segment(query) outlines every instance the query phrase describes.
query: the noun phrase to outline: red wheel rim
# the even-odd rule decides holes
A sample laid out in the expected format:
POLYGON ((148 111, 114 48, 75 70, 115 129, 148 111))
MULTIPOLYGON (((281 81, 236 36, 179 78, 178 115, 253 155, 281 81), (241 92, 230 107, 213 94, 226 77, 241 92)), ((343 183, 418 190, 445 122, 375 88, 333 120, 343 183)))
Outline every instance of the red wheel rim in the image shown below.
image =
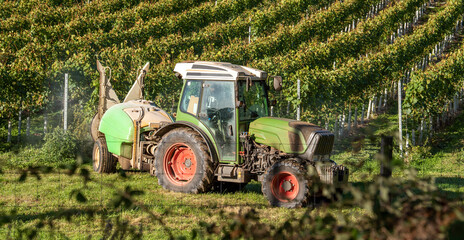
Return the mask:
POLYGON ((169 147, 164 157, 163 161, 163 165, 164 171, 167 177, 173 184, 181 186, 191 181, 195 175, 197 164, 196 159, 194 153, 190 147, 185 144, 181 143, 175 143, 169 147))
POLYGON ((271 187, 272 193, 279 201, 286 202, 290 201, 294 199, 295 199, 298 194, 299 190, 299 183, 297 179, 294 175, 289 172, 280 172, 274 176, 271 183, 271 187))

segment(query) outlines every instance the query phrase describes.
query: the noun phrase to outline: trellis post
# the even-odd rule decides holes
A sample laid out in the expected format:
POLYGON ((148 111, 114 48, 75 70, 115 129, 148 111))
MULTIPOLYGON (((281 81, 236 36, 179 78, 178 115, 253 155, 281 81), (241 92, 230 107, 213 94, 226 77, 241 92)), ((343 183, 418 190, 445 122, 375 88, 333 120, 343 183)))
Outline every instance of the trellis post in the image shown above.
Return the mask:
POLYGON ((63 128, 66 133, 67 130, 67 122, 68 114, 67 116, 68 108, 68 75, 66 72, 65 76, 64 89, 64 101, 63 118, 63 128))
POLYGON ((11 121, 10 119, 8 122, 8 131, 7 142, 10 143, 11 141, 11 129, 12 128, 11 124, 12 126, 11 121))
POLYGON ((400 154, 401 158, 403 155, 403 151, 402 132, 402 93, 402 86, 401 79, 399 79, 398 82, 398 113, 399 135, 399 139, 398 141, 400 154))
POLYGON ((20 142, 21 134, 21 129, 22 125, 21 127, 22 115, 22 110, 19 111, 18 127, 18 143, 20 142))

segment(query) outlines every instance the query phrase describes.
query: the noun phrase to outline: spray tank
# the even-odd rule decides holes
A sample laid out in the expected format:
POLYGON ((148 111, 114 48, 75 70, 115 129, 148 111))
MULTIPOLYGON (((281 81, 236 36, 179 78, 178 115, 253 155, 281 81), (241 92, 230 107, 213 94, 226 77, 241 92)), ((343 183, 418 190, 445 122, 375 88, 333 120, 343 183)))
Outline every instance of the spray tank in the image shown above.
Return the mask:
POLYGON ((103 67, 99 61, 97 61, 97 68, 100 74, 100 86, 98 111, 92 120, 91 127, 91 134, 94 140, 100 137, 105 136, 108 151, 117 157, 123 168, 136 168, 141 169, 145 167, 142 164, 143 152, 137 149, 146 149, 147 151, 154 152, 155 146, 146 146, 142 148, 136 144, 143 144, 144 136, 149 137, 149 133, 161 127, 162 125, 173 122, 171 116, 161 109, 152 101, 144 100, 143 94, 144 84, 144 79, 149 70, 149 63, 146 64, 140 71, 136 80, 121 104, 106 74, 108 67, 103 67))

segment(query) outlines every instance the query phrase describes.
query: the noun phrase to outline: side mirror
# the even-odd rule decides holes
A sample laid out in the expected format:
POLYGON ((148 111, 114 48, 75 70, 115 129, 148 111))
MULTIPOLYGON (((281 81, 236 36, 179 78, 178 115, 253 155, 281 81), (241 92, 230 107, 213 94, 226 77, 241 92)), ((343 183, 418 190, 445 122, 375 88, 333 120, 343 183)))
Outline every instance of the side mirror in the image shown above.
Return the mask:
POLYGON ((276 106, 277 102, 276 100, 270 100, 270 106, 276 106))
POLYGON ((277 91, 281 91, 282 89, 282 77, 280 76, 274 76, 273 82, 274 88, 277 91))

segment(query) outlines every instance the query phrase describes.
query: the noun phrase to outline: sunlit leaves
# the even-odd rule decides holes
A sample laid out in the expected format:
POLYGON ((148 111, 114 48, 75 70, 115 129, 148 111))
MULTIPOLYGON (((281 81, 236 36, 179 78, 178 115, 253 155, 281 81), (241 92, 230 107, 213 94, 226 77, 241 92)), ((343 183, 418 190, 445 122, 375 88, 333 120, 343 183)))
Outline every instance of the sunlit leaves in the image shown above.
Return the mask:
POLYGON ((405 106, 412 115, 418 117, 425 113, 438 114, 447 109, 446 105, 462 87, 464 80, 464 44, 461 44, 461 47, 457 50, 453 52, 437 64, 432 66, 425 71, 417 71, 412 74, 411 80, 406 89, 405 106))

